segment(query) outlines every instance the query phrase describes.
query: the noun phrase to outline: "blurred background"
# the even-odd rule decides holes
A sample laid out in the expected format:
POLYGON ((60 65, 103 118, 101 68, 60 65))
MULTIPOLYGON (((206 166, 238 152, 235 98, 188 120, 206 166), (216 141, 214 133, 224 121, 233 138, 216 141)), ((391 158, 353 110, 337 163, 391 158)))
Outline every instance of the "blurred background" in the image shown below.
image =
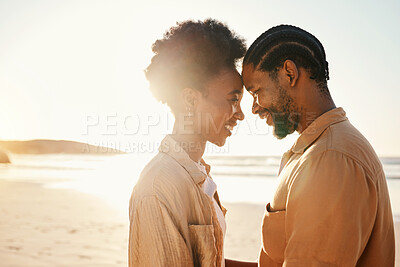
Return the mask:
MULTIPOLYGON (((330 70, 329 89, 337 105, 344 108, 350 120, 370 141, 382 161, 387 177, 395 220, 400 213, 400 104, 400 88, 397 80, 400 60, 399 1, 220 1, 120 1, 86 0, 82 1, 18 0, 0 0, 0 161, 12 163, 0 165, 0 260, 7 266, 44 266, 126 266, 127 258, 126 244, 129 224, 127 210, 130 193, 143 166, 157 151, 159 143, 165 135, 171 132, 174 120, 167 107, 155 101, 150 92, 143 72, 152 57, 151 45, 170 27, 183 20, 213 18, 220 20, 247 40, 248 47, 264 30, 279 24, 296 25, 314 34, 324 45, 330 70)), ((236 128, 224 147, 207 146, 205 159, 212 165, 212 174, 218 185, 221 199, 228 208, 228 230, 225 248, 227 257, 246 260, 256 260, 260 244, 260 224, 265 204, 273 193, 281 154, 290 148, 299 134, 294 134, 282 140, 276 140, 267 124, 251 113, 252 98, 245 92, 241 105, 246 117, 236 128)))

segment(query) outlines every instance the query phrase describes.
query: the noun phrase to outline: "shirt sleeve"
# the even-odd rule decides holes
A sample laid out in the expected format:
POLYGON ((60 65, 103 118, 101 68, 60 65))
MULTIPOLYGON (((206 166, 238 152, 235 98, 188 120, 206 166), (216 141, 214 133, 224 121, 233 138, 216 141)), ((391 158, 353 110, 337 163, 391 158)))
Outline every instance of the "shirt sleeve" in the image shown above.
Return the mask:
POLYGON ((193 266, 192 256, 171 215, 167 208, 158 200, 156 196, 148 196, 134 204, 131 204, 130 217, 129 252, 129 267, 146 266, 193 266))
POLYGON ((377 209, 377 193, 375 184, 365 172, 363 167, 357 162, 342 153, 335 151, 326 151, 317 157, 308 159, 299 169, 289 185, 289 191, 286 208, 286 245, 284 262, 283 266, 355 266, 370 236, 375 220, 377 209))
POLYGON ((261 247, 258 260, 258 267, 281 267, 282 265, 282 264, 274 262, 263 249, 262 247, 261 247))

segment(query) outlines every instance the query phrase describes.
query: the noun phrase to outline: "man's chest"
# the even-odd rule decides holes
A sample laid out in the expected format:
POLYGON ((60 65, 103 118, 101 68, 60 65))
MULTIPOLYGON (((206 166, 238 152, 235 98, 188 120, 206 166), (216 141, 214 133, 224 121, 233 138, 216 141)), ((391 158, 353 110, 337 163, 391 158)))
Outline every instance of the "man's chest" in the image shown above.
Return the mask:
POLYGON ((293 181, 296 175, 296 171, 299 165, 300 155, 293 155, 283 167, 279 174, 278 180, 278 184, 274 195, 272 200, 270 204, 271 209, 274 211, 286 210, 287 199, 289 192, 292 188, 293 181))

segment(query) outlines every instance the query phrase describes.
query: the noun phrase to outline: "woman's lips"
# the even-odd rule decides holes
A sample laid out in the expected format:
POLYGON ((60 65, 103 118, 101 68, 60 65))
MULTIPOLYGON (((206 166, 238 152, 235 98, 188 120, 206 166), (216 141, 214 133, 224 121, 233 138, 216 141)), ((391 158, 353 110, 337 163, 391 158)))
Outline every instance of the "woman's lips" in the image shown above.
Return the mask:
POLYGON ((224 126, 228 133, 228 137, 229 136, 231 135, 234 128, 237 124, 236 122, 234 123, 228 123, 224 125, 224 126))
POLYGON ((236 123, 234 124, 225 124, 225 128, 229 130, 230 131, 232 131, 237 124, 236 123))

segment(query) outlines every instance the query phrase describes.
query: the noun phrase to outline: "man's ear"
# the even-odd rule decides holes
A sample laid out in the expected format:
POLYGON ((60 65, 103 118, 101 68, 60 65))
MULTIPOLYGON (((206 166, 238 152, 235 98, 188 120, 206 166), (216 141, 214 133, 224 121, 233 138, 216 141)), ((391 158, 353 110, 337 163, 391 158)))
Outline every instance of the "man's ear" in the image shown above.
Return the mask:
POLYGON ((291 87, 294 87, 296 84, 299 77, 299 74, 298 69, 295 63, 291 60, 287 60, 284 62, 283 69, 284 70, 288 81, 291 87))
POLYGON ((184 88, 182 92, 183 100, 184 107, 188 109, 195 109, 195 107, 198 101, 199 92, 197 90, 187 87, 185 88, 184 88))

